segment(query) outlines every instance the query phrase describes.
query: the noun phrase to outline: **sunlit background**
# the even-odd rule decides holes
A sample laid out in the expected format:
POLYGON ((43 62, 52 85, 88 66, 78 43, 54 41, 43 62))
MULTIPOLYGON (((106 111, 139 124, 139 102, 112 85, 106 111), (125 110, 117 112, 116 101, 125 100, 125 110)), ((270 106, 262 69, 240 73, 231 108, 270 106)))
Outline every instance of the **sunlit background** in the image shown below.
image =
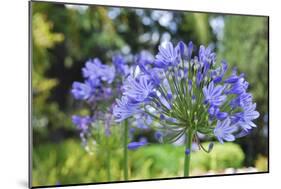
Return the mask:
MULTIPOLYGON (((111 58, 114 53, 121 52, 129 61, 137 53, 144 49, 156 54, 159 43, 170 41, 176 43, 181 40, 186 42, 193 41, 197 48, 200 44, 209 45, 216 49, 218 62, 224 59, 233 67, 237 66, 239 72, 244 72, 250 84, 250 90, 253 94, 260 116, 256 122, 258 126, 249 136, 236 140, 234 144, 215 145, 213 153, 196 152, 191 157, 191 175, 200 175, 264 171, 268 169, 267 161, 268 155, 268 23, 267 17, 261 17, 217 14, 152 10, 148 9, 118 8, 98 6, 88 6, 68 5, 38 2, 32 2, 32 68, 33 108, 32 117, 33 139, 33 185, 56 185, 107 181, 105 168, 106 162, 102 149, 90 154, 82 147, 78 132, 71 121, 71 116, 75 113, 87 113, 87 109, 81 109, 81 104, 75 102, 70 93, 71 86, 73 81, 82 81, 81 69, 88 58, 99 57, 104 63, 111 63, 111 58)), ((130 179, 142 179, 176 177, 181 175, 183 168, 183 155, 184 147, 176 144, 164 145, 156 144, 149 130, 143 133, 150 142, 155 144, 129 152, 130 179)), ((115 156, 111 160, 112 170, 112 181, 122 180, 121 165, 122 157, 118 149, 113 152, 115 156)))

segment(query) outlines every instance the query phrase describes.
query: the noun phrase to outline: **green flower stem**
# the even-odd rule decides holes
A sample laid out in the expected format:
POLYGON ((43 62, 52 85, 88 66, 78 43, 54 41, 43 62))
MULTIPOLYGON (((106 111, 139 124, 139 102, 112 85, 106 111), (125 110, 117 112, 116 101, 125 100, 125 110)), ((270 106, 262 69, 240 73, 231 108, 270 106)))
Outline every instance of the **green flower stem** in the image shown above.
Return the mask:
POLYGON ((110 163, 111 159, 111 155, 109 145, 109 139, 110 138, 106 137, 106 144, 107 148, 106 153, 106 163, 107 161, 106 165, 107 179, 109 181, 111 181, 111 172, 110 170, 111 166, 110 168, 111 164, 110 163))
POLYGON ((191 152, 191 148, 193 136, 193 130, 189 129, 187 133, 186 144, 186 149, 189 149, 190 151, 190 152, 187 156, 185 153, 184 166, 184 177, 188 177, 189 176, 190 162, 191 152))
POLYGON ((128 122, 127 118, 124 122, 124 137, 123 152, 124 161, 123 162, 124 180, 128 180, 128 147, 127 149, 128 141, 128 122))
POLYGON ((111 181, 111 176, 110 165, 111 167, 110 163, 111 159, 111 155, 110 150, 107 150, 107 177, 108 181, 111 181))

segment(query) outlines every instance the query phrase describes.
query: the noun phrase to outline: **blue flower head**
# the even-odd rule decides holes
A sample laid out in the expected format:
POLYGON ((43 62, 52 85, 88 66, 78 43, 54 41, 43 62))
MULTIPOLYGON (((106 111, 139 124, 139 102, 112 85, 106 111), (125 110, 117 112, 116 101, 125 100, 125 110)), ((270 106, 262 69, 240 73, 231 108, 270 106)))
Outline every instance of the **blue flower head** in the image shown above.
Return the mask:
POLYGON ((174 46, 171 42, 159 46, 159 52, 155 55, 155 60, 146 62, 144 57, 139 58, 138 65, 140 72, 136 77, 129 76, 123 84, 123 96, 116 107, 116 117, 119 122, 134 115, 142 111, 149 115, 157 123, 155 127, 168 133, 169 141, 172 142, 178 139, 189 131, 217 138, 222 143, 225 141, 233 141, 238 137, 249 133, 252 128, 256 126, 253 121, 259 117, 259 113, 256 110, 256 105, 251 94, 247 92, 249 84, 246 80, 243 73, 239 75, 235 68, 229 76, 228 72, 229 66, 225 60, 218 62, 216 56, 211 47, 200 46, 198 54, 195 55, 193 42, 189 42, 187 46, 183 41, 174 46), (138 105, 127 105, 130 103, 135 103, 138 105))

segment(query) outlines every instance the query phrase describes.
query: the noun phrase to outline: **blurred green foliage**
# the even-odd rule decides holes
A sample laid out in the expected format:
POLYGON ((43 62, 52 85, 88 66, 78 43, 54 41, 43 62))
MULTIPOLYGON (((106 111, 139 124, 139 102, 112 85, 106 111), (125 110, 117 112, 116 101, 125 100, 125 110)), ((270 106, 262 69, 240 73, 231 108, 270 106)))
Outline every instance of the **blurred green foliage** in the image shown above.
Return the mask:
POLYGON ((268 171, 269 167, 268 169, 268 157, 267 157, 260 155, 259 155, 257 159, 255 161, 255 166, 258 170, 259 171, 268 171))
MULTIPOLYGON (((108 181, 106 175, 106 168, 107 164, 106 153, 102 150, 97 150, 94 154, 90 155, 82 148, 76 140, 67 140, 62 143, 59 143, 54 146, 53 144, 47 144, 43 145, 39 148, 34 150, 33 155, 34 162, 33 169, 33 186, 46 185, 67 184, 82 183, 103 182, 108 181)), ((129 154, 130 179, 135 180, 151 178, 158 178, 177 177, 182 176, 184 159, 183 155, 184 151, 184 146, 163 145, 155 144, 132 151, 129 154)), ((213 153, 208 154, 202 151, 195 151, 191 157, 191 173, 200 171, 203 175, 204 171, 213 170, 219 171, 227 168, 239 168, 243 166, 244 155, 242 150, 237 144, 227 143, 223 144, 216 143, 212 152, 213 153)), ((112 181, 122 180, 122 149, 112 150, 113 159, 112 157, 110 163, 112 177, 112 181)))
POLYGON ((259 110, 263 115, 268 112, 268 93, 267 95, 268 87, 268 30, 267 26, 268 22, 267 18, 262 17, 226 16, 225 19, 225 27, 223 40, 219 40, 218 51, 219 59, 224 59, 232 65, 237 67, 238 71, 242 72, 246 74, 246 78, 250 84, 250 89, 254 96, 254 98, 257 102, 259 110))
POLYGON ((267 154, 268 154, 268 142, 267 137, 268 129, 268 115, 269 111, 268 106, 268 78, 269 74, 268 65, 268 27, 267 29, 268 22, 268 18, 264 17, 255 17, 233 16, 225 16, 224 21, 224 29, 223 38, 218 41, 218 59, 224 59, 233 66, 237 67, 239 72, 245 73, 247 81, 249 82, 249 89, 253 95, 254 100, 257 104, 257 108, 260 114, 260 116, 257 121, 258 129, 254 129, 253 133, 240 141, 240 143, 247 152, 254 155, 249 156, 246 163, 250 165, 254 165, 253 160, 257 158, 259 153, 267 154), (258 153, 252 153, 255 151, 260 152, 258 153))

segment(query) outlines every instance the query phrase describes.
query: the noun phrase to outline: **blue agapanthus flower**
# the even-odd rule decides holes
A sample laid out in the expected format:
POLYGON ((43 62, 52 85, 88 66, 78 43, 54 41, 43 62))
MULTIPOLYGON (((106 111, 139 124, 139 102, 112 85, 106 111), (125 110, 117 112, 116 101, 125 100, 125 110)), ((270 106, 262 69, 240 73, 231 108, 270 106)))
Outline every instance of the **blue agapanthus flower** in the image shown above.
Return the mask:
POLYGON ((83 81, 85 82, 77 82, 75 81, 72 86, 71 92, 75 99, 80 100, 85 100, 91 104, 92 104, 98 101, 108 100, 112 97, 113 93, 111 86, 111 85, 115 78, 116 73, 115 70, 114 66, 110 66, 102 63, 98 58, 94 58, 96 59, 91 59, 86 62, 84 67, 82 69, 83 76, 85 80, 83 81))
MULTIPOLYGON (((111 125, 114 125, 112 117, 114 115, 116 123, 135 115, 134 120, 130 124, 130 128, 148 129, 153 119, 140 108, 140 103, 150 99, 154 95, 154 85, 160 82, 159 73, 160 69, 156 68, 150 69, 148 75, 143 74, 139 75, 135 78, 132 74, 137 69, 134 69, 138 64, 140 69, 146 70, 154 61, 154 57, 147 51, 143 51, 132 58, 136 65, 129 65, 124 57, 119 54, 113 56, 111 65, 102 63, 100 59, 96 58, 88 60, 82 70, 84 81, 82 82, 73 82, 71 92, 74 98, 87 103, 90 108, 91 115, 87 116, 73 116, 72 121, 78 128, 83 143, 86 143, 87 137, 92 139, 94 127, 89 127, 89 125, 103 125, 106 137, 111 136, 111 125), (119 99, 115 100, 116 97, 120 97, 123 91, 126 95, 119 99)), ((135 149, 146 144, 143 140, 138 142, 133 142, 128 145, 128 149, 135 149)))
POLYGON ((89 132, 90 126, 93 121, 93 119, 88 116, 83 116, 73 115, 72 117, 72 121, 73 123, 77 128, 80 133, 80 137, 84 146, 85 145, 87 144, 87 133, 89 132))
POLYGON ((222 121, 218 120, 217 122, 217 126, 215 127, 214 132, 215 135, 219 141, 219 142, 223 143, 224 139, 226 141, 234 141, 235 139, 233 132, 236 131, 236 126, 235 128, 232 124, 231 126, 231 120, 228 118, 227 118, 222 121))
POLYGON ((142 102, 146 100, 154 91, 154 87, 153 83, 150 78, 146 75, 141 75, 136 78, 134 78, 131 76, 128 77, 125 81, 123 87, 124 91, 124 95, 137 102, 142 102))
POLYGON ((126 62, 125 61, 123 56, 119 55, 115 55, 114 57, 113 55, 112 61, 115 68, 116 72, 122 76, 126 76, 125 77, 130 73, 130 69, 126 62))
POLYGON ((138 102, 134 102, 129 99, 129 97, 125 96, 124 96, 119 100, 118 98, 116 101, 116 105, 115 105, 113 110, 113 114, 115 117, 116 122, 120 122, 135 114, 140 113, 141 111, 139 107, 139 103, 138 102))
POLYGON ((140 129, 147 130, 145 129, 150 129, 150 125, 151 125, 153 120, 150 115, 147 114, 143 112, 144 113, 135 114, 134 116, 135 122, 133 122, 136 127, 140 129))
POLYGON ((172 141, 176 140, 188 132, 194 133, 194 139, 198 133, 212 137, 216 137, 219 142, 232 141, 249 133, 255 125, 254 120, 259 117, 252 95, 248 91, 249 83, 247 82, 243 73, 239 75, 235 67, 231 72, 227 63, 224 59, 221 63, 216 60, 216 55, 210 47, 199 46, 198 55, 195 55, 193 42, 190 42, 186 45, 183 41, 174 46, 170 41, 166 44, 159 46, 159 51, 154 60, 146 62, 143 56, 139 58, 138 66, 137 67, 138 71, 129 75, 123 86, 123 96, 121 100, 117 100, 117 104, 114 108, 114 115, 117 121, 121 121, 127 119, 136 114, 145 113, 153 118, 157 124, 152 125, 169 138, 168 141, 172 141))
POLYGON ((174 48, 172 43, 167 43, 162 46, 160 44, 159 48, 159 52, 156 56, 155 65, 158 67, 162 68, 166 68, 170 66, 174 66, 180 63, 180 59, 179 54, 180 52, 178 47, 174 48))
POLYGON ((87 61, 84 68, 82 69, 83 75, 85 78, 89 78, 92 81, 98 80, 103 81, 109 84, 112 83, 115 77, 115 70, 113 66, 106 65, 101 63, 101 61, 97 58, 93 59, 91 59, 87 61))
POLYGON ((83 132, 87 132, 89 128, 90 123, 91 125, 92 119, 88 116, 83 116, 85 117, 74 115, 72 117, 72 121, 77 127, 77 128, 83 132))
POLYGON ((205 99, 205 103, 209 103, 211 107, 212 106, 217 107, 224 103, 226 99, 226 95, 223 94, 224 88, 224 86, 218 85, 214 86, 214 82, 212 81, 211 81, 208 86, 203 87, 203 92, 205 99))
POLYGON ((102 125, 104 126, 105 136, 109 136, 111 133, 110 128, 113 122, 112 115, 112 108, 110 108, 114 102, 117 93, 119 95, 119 88, 115 86, 120 86, 123 80, 129 72, 129 67, 121 55, 117 55, 112 58, 113 63, 109 65, 102 63, 100 59, 96 58, 87 60, 82 70, 84 81, 80 82, 75 81, 72 86, 71 93, 76 100, 82 101, 87 103, 90 108, 91 115, 87 116, 72 116, 72 121, 77 127, 80 132, 80 136, 82 140, 83 144, 86 144, 87 138, 91 138, 92 133, 89 125, 93 124, 102 125))
POLYGON ((257 119, 259 117, 259 113, 255 110, 256 108, 256 104, 248 104, 241 107, 245 110, 242 112, 240 112, 235 115, 238 117, 238 124, 245 130, 249 130, 253 128, 251 127, 256 127, 255 123, 251 120, 257 119))
POLYGON ((72 86, 72 88, 71 92, 75 99, 82 100, 86 100, 91 96, 92 90, 91 86, 87 81, 86 83, 74 82, 72 86))
POLYGON ((146 65, 150 65, 154 62, 154 58, 152 54, 150 52, 146 51, 141 51, 140 53, 135 56, 135 62, 142 70, 142 67, 145 67, 146 65))

